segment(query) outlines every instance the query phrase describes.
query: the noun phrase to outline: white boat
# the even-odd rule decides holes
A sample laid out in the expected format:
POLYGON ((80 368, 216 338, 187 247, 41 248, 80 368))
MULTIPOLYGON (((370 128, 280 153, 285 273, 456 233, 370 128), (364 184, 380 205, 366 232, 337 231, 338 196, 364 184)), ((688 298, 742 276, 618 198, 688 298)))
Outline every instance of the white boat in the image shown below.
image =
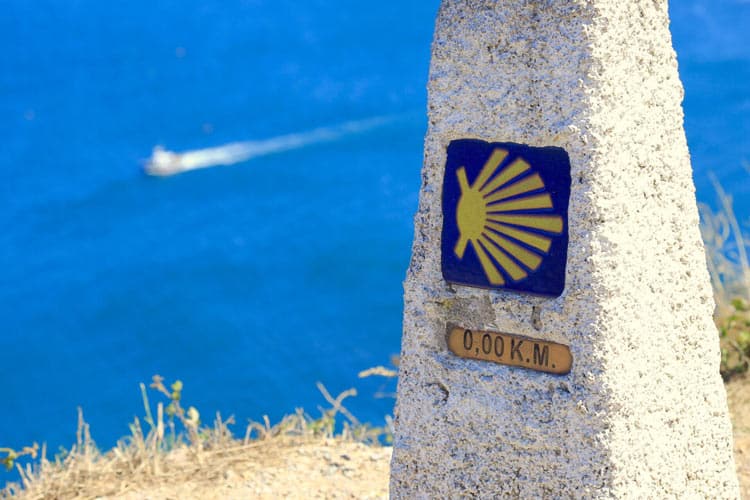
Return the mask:
POLYGON ((157 146, 153 148, 152 155, 145 163, 144 170, 148 175, 161 176, 172 175, 185 170, 182 164, 182 155, 166 150, 161 146, 157 146))
POLYGON ((239 143, 216 147, 179 153, 167 150, 160 146, 154 147, 151 158, 146 161, 144 169, 147 174, 155 176, 168 176, 192 170, 222 165, 228 165, 248 159, 255 155, 249 154, 248 146, 239 143))
POLYGON ((365 120, 349 122, 337 126, 314 129, 310 131, 284 135, 264 140, 257 141, 235 142, 216 147, 189 151, 179 153, 167 150, 160 146, 154 147, 151 157, 144 163, 144 170, 146 174, 154 176, 169 176, 193 170, 242 162, 255 157, 294 149, 309 145, 338 139, 349 134, 366 131, 392 121, 396 117, 377 117, 365 120))

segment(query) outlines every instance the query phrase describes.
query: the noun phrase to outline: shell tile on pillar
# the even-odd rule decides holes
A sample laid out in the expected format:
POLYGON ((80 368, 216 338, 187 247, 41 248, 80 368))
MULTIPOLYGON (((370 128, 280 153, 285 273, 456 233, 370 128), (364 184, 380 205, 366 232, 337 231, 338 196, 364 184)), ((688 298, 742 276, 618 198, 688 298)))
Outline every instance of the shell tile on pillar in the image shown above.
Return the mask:
POLYGON ((437 20, 429 80, 429 122, 411 262, 405 285, 404 321, 391 484, 394 498, 738 498, 725 393, 719 374, 719 346, 711 315, 714 305, 704 257, 681 106, 683 92, 670 36, 666 0, 443 0, 437 20), (564 149, 570 160, 570 186, 564 287, 561 294, 536 295, 514 290, 480 288, 447 282, 442 270, 443 190, 449 144, 462 139, 564 149), (564 376, 455 356, 446 346, 447 325, 510 334, 568 346, 573 358, 571 372, 564 376))

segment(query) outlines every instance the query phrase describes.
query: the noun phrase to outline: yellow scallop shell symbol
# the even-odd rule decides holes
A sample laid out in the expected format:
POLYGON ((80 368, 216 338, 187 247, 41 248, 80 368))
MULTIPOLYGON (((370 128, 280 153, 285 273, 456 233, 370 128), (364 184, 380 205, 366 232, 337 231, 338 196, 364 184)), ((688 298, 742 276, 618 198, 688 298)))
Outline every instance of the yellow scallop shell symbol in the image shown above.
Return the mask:
POLYGON ((539 209, 553 209, 552 199, 545 190, 544 180, 520 157, 503 168, 499 168, 508 155, 507 151, 498 148, 490 155, 473 184, 469 184, 465 168, 461 167, 456 172, 461 192, 456 211, 457 222, 460 235, 454 249, 456 256, 462 260, 467 246, 471 244, 490 283, 494 285, 505 284, 505 278, 501 270, 515 282, 524 279, 541 265, 543 258, 549 251, 552 241, 550 236, 561 234, 563 230, 563 220, 559 215, 539 213, 539 209))

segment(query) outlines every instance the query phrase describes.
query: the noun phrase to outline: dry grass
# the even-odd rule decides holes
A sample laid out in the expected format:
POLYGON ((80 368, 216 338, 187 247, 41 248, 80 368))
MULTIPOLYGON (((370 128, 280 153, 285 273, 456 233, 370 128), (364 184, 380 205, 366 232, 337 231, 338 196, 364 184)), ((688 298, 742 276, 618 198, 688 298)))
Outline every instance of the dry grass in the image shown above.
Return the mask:
POLYGON ((739 297, 745 299, 750 298, 750 262, 748 258, 748 240, 733 209, 733 197, 725 191, 714 175, 710 176, 715 189, 720 206, 719 211, 714 211, 707 204, 699 203, 701 219, 701 232, 706 249, 707 263, 717 303, 719 308, 729 305, 735 299, 739 297))
POLYGON ((333 439, 339 442, 358 442, 377 445, 381 437, 390 433, 388 428, 374 428, 360 423, 343 405, 345 398, 356 395, 354 388, 332 397, 321 383, 317 384, 330 407, 322 410, 320 418, 313 418, 300 409, 272 426, 266 416, 263 423, 249 422, 242 438, 236 437, 229 431, 234 419, 224 420, 218 413, 211 426, 202 426, 198 411, 191 406, 185 411, 181 405, 182 384, 177 380, 168 391, 160 376, 155 376, 150 387, 167 398, 168 403, 158 402, 154 419, 145 385, 141 384, 146 416, 142 419, 148 430, 137 417, 131 425, 131 435, 119 441, 115 448, 105 453, 100 451, 91 438, 89 428, 80 409, 76 444, 61 456, 49 461, 43 446, 39 460, 23 466, 16 464, 22 482, 7 485, 0 493, 2 499, 90 498, 123 495, 168 483, 172 484, 198 480, 210 481, 221 476, 235 464, 246 461, 261 450, 266 460, 287 446, 333 439), (337 423, 338 416, 343 416, 343 423, 337 423), (335 434, 338 425, 342 430, 335 434))
POLYGON ((715 320, 719 330, 722 356, 721 373, 725 380, 747 371, 750 366, 750 263, 748 259, 748 240, 733 209, 733 199, 722 187, 714 175, 710 175, 721 207, 718 211, 713 211, 707 204, 699 204, 701 219, 701 230, 706 250, 707 264, 711 279, 716 301, 715 320))

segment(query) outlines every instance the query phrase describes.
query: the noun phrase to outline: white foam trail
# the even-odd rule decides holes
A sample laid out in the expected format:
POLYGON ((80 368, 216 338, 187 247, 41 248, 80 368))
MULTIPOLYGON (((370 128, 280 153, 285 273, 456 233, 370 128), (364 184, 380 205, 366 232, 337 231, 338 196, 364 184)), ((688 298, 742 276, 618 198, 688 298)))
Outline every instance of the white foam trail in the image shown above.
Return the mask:
POLYGON ((309 145, 332 141, 336 140, 350 134, 359 133, 381 126, 394 120, 394 116, 387 116, 347 122, 335 126, 319 128, 304 132, 283 135, 264 140, 254 141, 235 142, 216 147, 187 151, 180 153, 165 150, 159 146, 155 147, 151 158, 147 160, 144 169, 147 174, 158 176, 167 176, 198 169, 234 164, 265 155, 297 149, 309 145))

